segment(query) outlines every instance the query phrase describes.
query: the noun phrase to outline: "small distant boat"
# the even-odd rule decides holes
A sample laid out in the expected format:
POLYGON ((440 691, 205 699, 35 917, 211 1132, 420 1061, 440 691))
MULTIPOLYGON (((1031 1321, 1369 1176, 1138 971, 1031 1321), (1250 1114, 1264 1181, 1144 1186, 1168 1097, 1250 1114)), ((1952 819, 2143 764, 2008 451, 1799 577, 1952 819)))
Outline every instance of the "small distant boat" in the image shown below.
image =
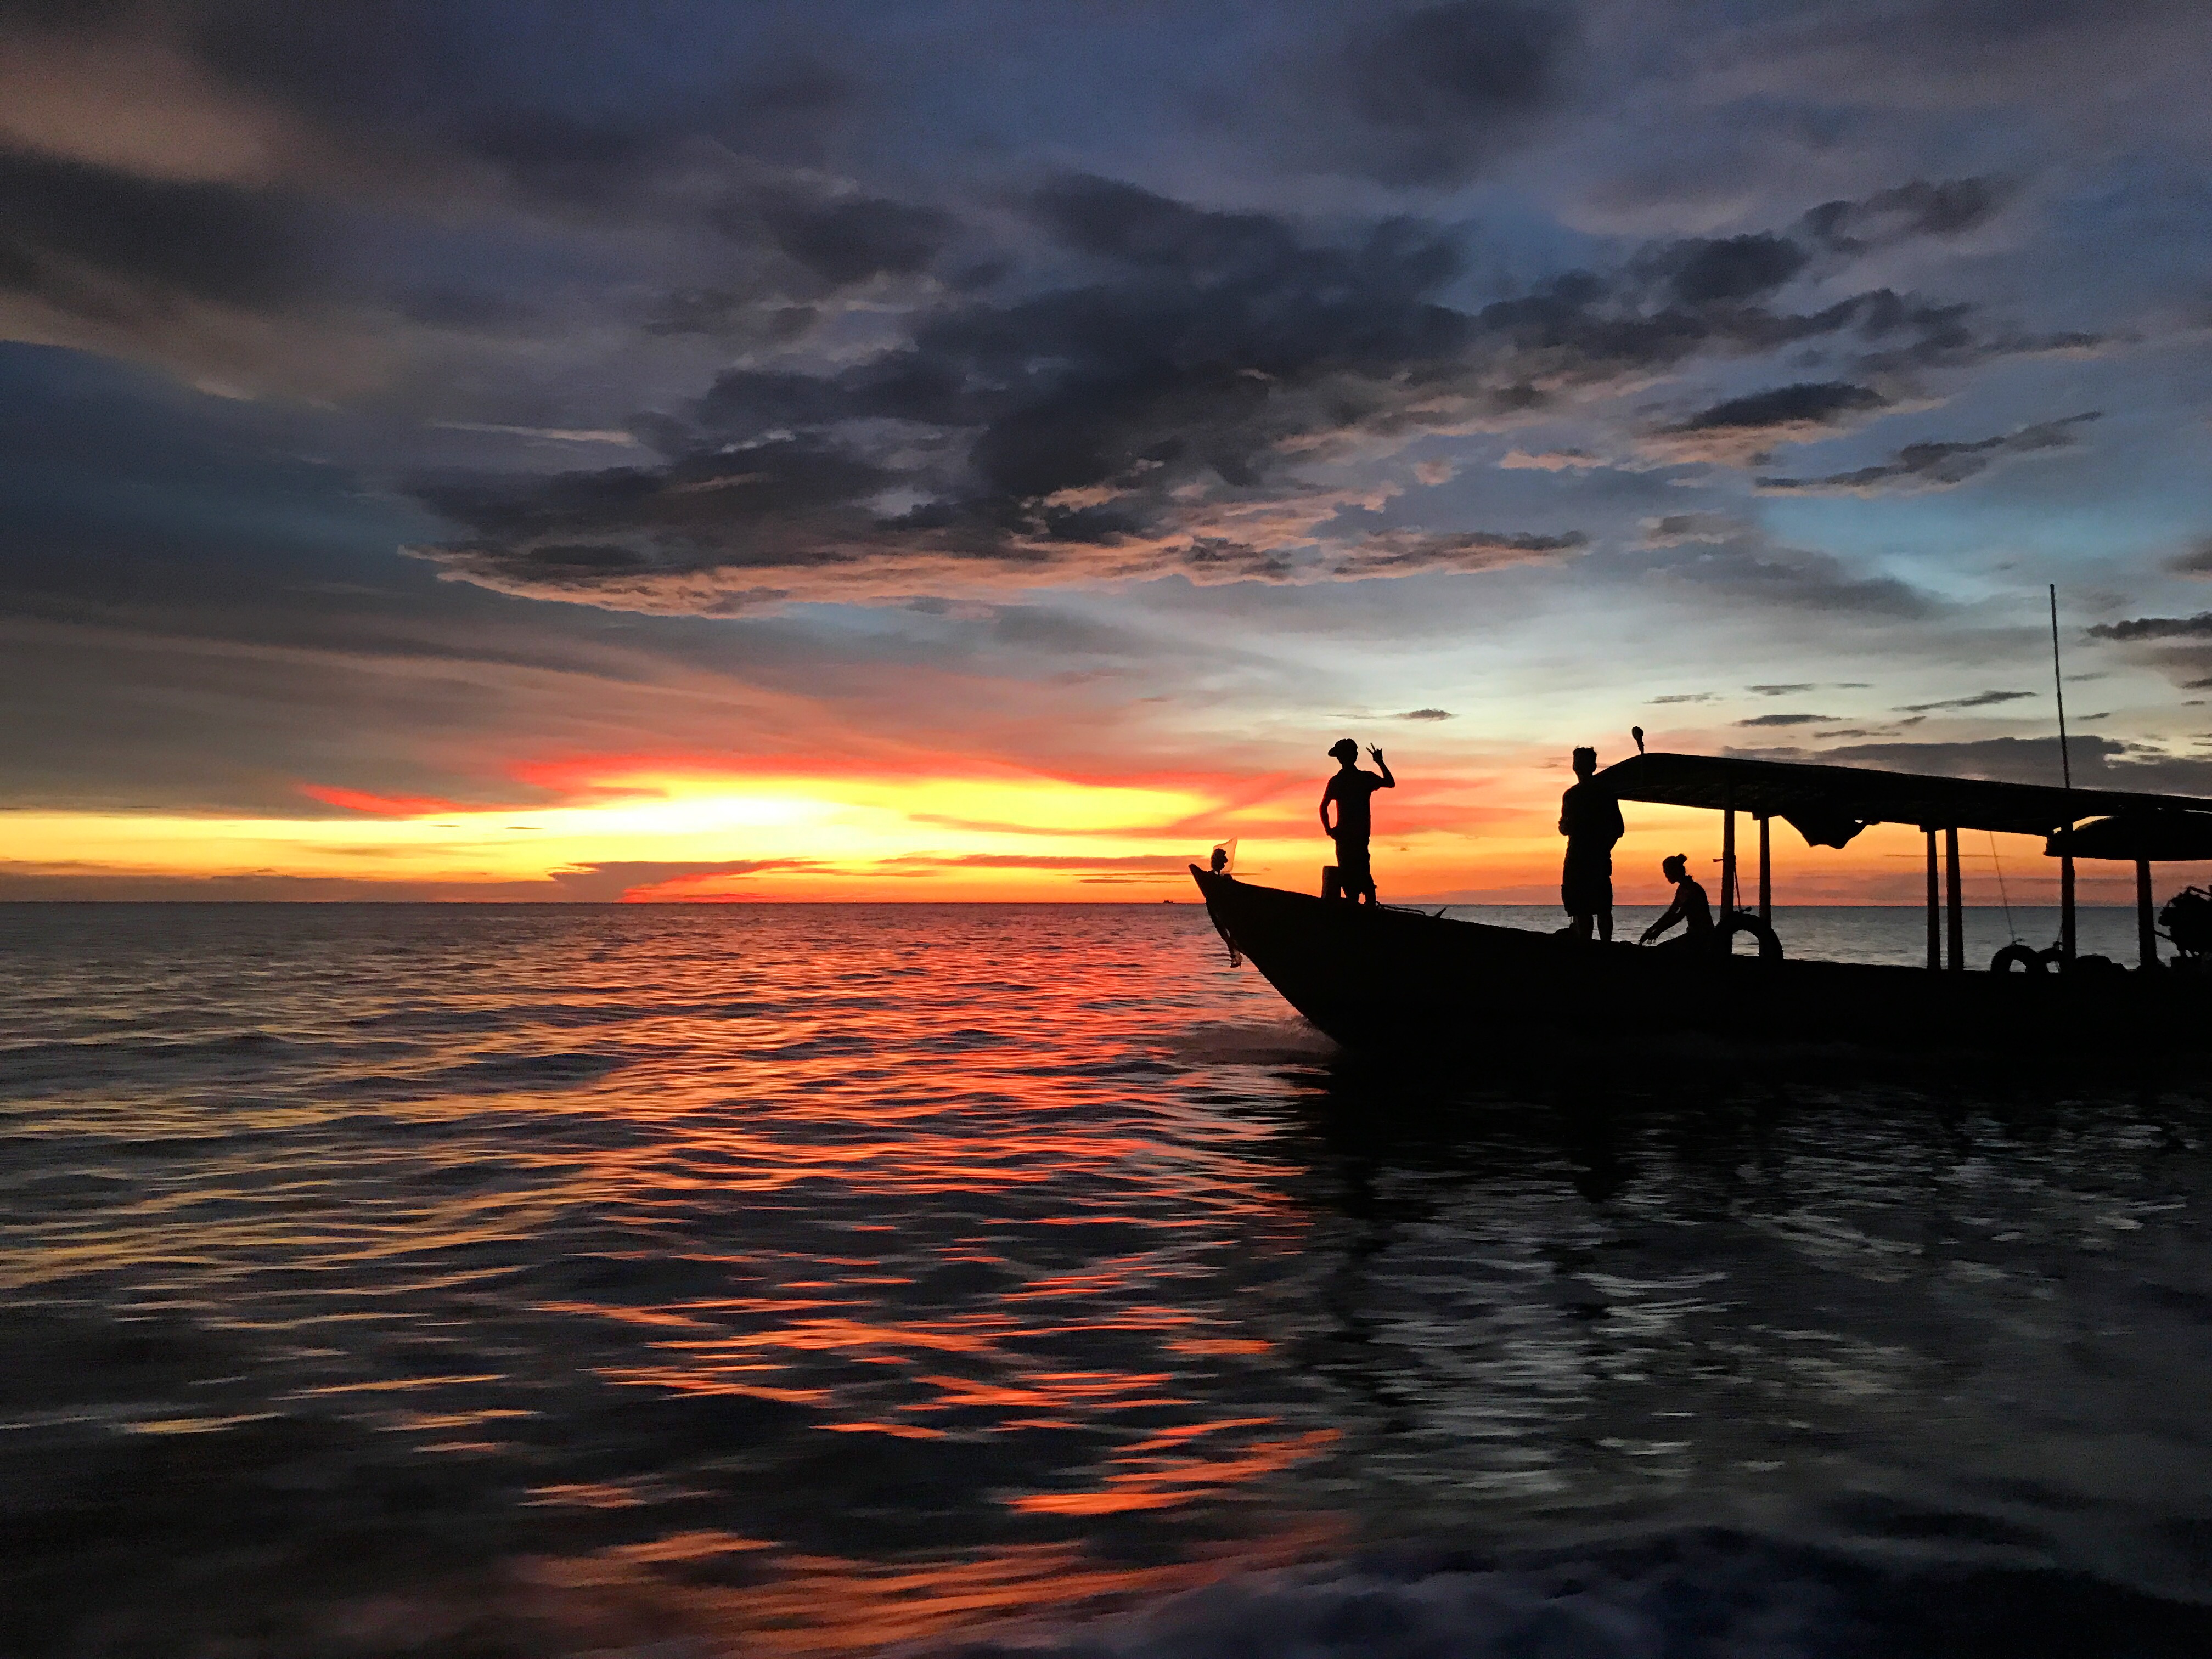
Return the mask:
POLYGON ((1724 816, 1719 947, 1710 952, 1636 948, 1291 892, 1189 866, 1218 931, 1310 1022, 1347 1047, 1493 1048, 1543 1032, 1567 1042, 1640 1030, 1804 1041, 2042 1048, 2203 1045, 2212 1034, 2212 972, 2197 946, 2171 967, 2160 963, 2148 872, 2154 860, 2212 859, 2212 801, 2181 797, 1945 778, 1851 768, 1655 753, 1623 760, 1595 779, 1620 800, 1720 810, 1724 816), (1796 827, 1809 845, 1842 847, 1870 823, 1912 823, 1927 834, 1928 962, 1926 969, 1790 959, 1772 925, 1768 836, 1775 817, 1796 827), (1986 971, 1966 971, 1958 845, 1960 830, 2036 834, 2061 861, 2062 939, 2048 951, 2009 945, 1986 971), (2140 961, 2136 969, 2075 951, 2074 859, 2122 859, 2136 864, 2140 961), (1740 903, 1735 842, 1739 811, 1756 823, 1759 852, 1756 908, 1740 903), (1758 956, 1729 953, 1746 936, 1758 942, 1758 956))

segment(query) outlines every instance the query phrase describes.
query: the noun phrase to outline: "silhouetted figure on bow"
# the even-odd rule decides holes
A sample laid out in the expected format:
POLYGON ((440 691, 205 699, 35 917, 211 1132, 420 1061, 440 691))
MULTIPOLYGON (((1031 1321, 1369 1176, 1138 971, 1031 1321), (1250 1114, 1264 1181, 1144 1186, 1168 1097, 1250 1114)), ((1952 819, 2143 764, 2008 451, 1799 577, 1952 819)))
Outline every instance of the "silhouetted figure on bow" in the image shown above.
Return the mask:
POLYGON ((1661 948, 1711 950, 1716 945, 1717 934, 1705 891, 1688 873, 1686 856, 1677 854, 1662 860, 1662 872, 1674 886, 1674 896, 1668 909, 1644 930, 1638 942, 1649 945, 1679 923, 1686 929, 1680 937, 1664 941, 1661 948))
POLYGON ((1358 746, 1350 738, 1336 742, 1328 752, 1340 762, 1340 769, 1328 782, 1319 808, 1322 826, 1336 844, 1336 865, 1341 892, 1357 901, 1363 897, 1370 904, 1377 902, 1370 865, 1369 844, 1371 826, 1370 796, 1376 790, 1395 787, 1395 781, 1379 748, 1370 746, 1370 753, 1381 772, 1379 776, 1358 769, 1358 746), (1330 810, 1333 802, 1337 809, 1332 823, 1330 810))
POLYGON ((1568 840, 1562 872, 1561 902, 1571 920, 1568 930, 1579 939, 1589 939, 1594 921, 1600 940, 1609 943, 1612 936, 1612 848, 1626 831, 1617 800, 1593 781, 1596 759, 1595 749, 1582 746, 1572 751, 1572 765, 1578 781, 1564 792, 1559 830, 1568 840))

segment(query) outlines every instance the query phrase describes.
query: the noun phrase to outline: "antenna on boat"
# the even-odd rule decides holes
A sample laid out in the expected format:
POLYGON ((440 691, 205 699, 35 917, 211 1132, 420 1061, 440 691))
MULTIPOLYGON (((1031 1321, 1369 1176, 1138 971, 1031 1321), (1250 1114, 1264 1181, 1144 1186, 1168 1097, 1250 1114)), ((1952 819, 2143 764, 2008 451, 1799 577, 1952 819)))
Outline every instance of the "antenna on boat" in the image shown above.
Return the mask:
POLYGON ((2071 792, 2070 762, 2065 720, 2055 583, 2049 585, 2049 596, 2055 689, 2062 761, 2062 774, 2064 787, 2071 792))
MULTIPOLYGON (((2070 759, 2066 729, 2055 582, 2048 585, 2053 663, 2054 684, 2062 763, 2062 778, 2068 799, 2065 832, 2070 837, 2075 819, 2071 799, 2070 759)), ((2065 844, 2060 859, 2061 929, 2057 949, 2062 967, 2071 968, 2076 957, 2075 871, 2070 841, 2065 844)))

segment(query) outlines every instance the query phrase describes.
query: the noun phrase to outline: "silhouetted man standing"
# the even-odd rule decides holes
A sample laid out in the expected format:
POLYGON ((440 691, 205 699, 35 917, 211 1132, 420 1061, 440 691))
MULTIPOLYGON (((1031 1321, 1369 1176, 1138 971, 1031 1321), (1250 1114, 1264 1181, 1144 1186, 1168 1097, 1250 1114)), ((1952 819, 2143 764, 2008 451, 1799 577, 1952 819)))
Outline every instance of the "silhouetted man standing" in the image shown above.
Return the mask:
POLYGON ((1600 941, 1609 942, 1612 935, 1611 852, 1626 830, 1616 799, 1592 781, 1597 759, 1594 749, 1581 746, 1572 751, 1572 765, 1578 781, 1564 792, 1559 830, 1568 840, 1562 874, 1562 902, 1576 938, 1588 939, 1595 920, 1600 941))
POLYGON ((1334 841, 1337 851, 1336 862, 1343 892, 1357 900, 1363 896, 1370 904, 1376 902, 1370 859, 1369 842, 1371 828, 1370 796, 1376 789, 1395 788, 1395 781, 1379 748, 1370 746, 1370 753, 1380 769, 1380 777, 1358 769, 1358 747, 1351 738, 1342 738, 1328 751, 1340 762, 1340 769, 1328 781, 1319 807, 1322 827, 1334 841), (1334 822, 1331 822, 1330 807, 1334 802, 1337 809, 1334 822))

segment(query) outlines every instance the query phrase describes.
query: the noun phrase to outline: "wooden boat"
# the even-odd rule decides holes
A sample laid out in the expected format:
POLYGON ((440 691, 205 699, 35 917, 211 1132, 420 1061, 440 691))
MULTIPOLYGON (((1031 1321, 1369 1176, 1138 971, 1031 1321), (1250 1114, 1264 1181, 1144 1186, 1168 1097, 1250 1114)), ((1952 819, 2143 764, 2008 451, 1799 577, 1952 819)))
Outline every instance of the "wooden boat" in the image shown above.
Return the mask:
POLYGON ((2212 1033, 2212 981, 2201 957, 2162 966, 2150 907, 2149 863, 2157 859, 2212 859, 2212 800, 1717 757, 1651 754, 1619 763, 1595 779, 1620 800, 1711 808, 1724 812, 1720 918, 1723 947, 1742 936, 1759 942, 1758 956, 1601 944, 1411 910, 1292 893, 1190 866, 1218 929, 1307 1020, 1350 1048, 1516 1047, 1537 1034, 1566 1042, 1644 1031, 1816 1042, 2048 1047, 2200 1044, 2212 1033), (1777 817, 1797 828, 1809 845, 1843 846, 1869 823, 1914 823, 1928 835, 1928 969, 1790 959, 1771 927, 1769 824, 1777 817), (1966 971, 1958 852, 1960 829, 2039 834, 2062 864, 2062 942, 2050 953, 2010 952, 2024 971, 1966 971), (2136 863, 2141 962, 2135 970, 2074 951, 2074 857, 2122 858, 2136 863), (1739 902, 1735 819, 1750 813, 1760 847, 1756 908, 1739 902))

